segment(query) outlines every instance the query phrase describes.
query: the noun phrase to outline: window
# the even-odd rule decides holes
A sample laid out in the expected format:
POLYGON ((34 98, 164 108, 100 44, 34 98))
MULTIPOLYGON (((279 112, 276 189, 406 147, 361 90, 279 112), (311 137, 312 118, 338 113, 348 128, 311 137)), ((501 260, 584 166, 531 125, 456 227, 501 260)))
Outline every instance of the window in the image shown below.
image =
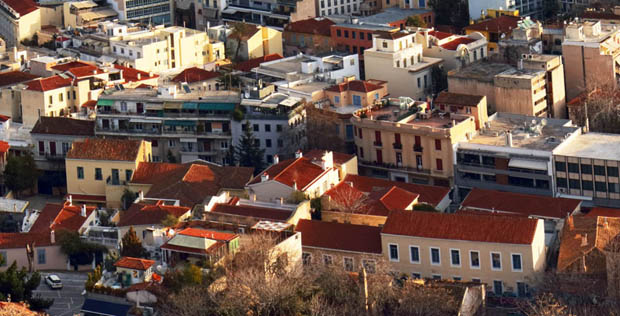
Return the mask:
POLYGON ((581 164, 581 173, 584 174, 592 174, 592 165, 589 165, 581 164))
POLYGON ((123 101, 120 103, 121 107, 121 112, 127 112, 127 103, 124 101, 123 101))
POLYGON ((283 147, 283 141, 282 139, 278 139, 277 142, 278 147, 281 147, 279 148, 283 147))
POLYGON ((579 165, 575 163, 568 163, 568 171, 574 173, 579 173, 579 165))
POLYGON ((424 88, 428 87, 427 86, 427 75, 424 75, 424 88))
POLYGON ((441 140, 437 139, 435 141, 435 150, 440 151, 441 151, 441 140))
POLYGON ((65 94, 61 93, 59 95, 59 100, 60 102, 64 101, 64 95, 65 94))
POLYGON ((472 278, 472 282, 475 283, 481 283, 481 280, 478 278, 472 278))
POLYGON ((331 255, 328 255, 324 254, 323 257, 323 263, 326 265, 331 265, 333 263, 333 259, 331 255))
POLYGON ((608 191, 611 193, 616 193, 620 192, 618 183, 608 183, 608 191))
POLYGON ((353 95, 353 105, 357 106, 361 106, 362 101, 361 96, 357 95, 353 95))
POLYGON ((518 272, 523 271, 522 268, 522 263, 521 254, 511 254, 512 260, 512 270, 518 272))
POLYGON ((421 88, 421 80, 418 76, 417 81, 417 87, 420 88, 421 88))
POLYGON ((356 39, 356 32, 354 31, 351 32, 352 39, 356 39))
POLYGON ((382 41, 382 46, 383 48, 387 48, 387 46, 388 46, 386 41, 382 41))
POLYGON ((492 270, 501 270, 501 254, 496 252, 491 252, 490 255, 491 256, 492 270))
POLYGON ((503 294, 503 282, 500 280, 494 280, 493 283, 493 289, 495 294, 498 295, 498 296, 503 294))
POLYGON ((341 37, 341 30, 339 29, 337 30, 336 31, 337 37, 341 37))
POLYGON ((307 265, 311 264, 312 257, 313 256, 309 253, 304 252, 303 254, 302 252, 302 259, 303 265, 307 265))
POLYGON ((125 176, 127 182, 131 181, 133 171, 129 169, 128 169, 126 170, 125 171, 125 176))
POLYGON ((600 175, 604 176, 606 175, 605 170, 605 166, 594 165, 594 174, 596 175, 600 175))
POLYGON ((606 192, 607 190, 607 188, 605 182, 597 182, 599 181, 595 182, 595 190, 598 192, 606 192))
POLYGON ((390 261, 393 261, 398 262, 399 260, 399 256, 398 245, 396 244, 388 244, 389 248, 389 257, 390 261))
POLYGON ((334 102, 335 104, 339 104, 340 102, 340 96, 334 96, 334 102))
POLYGON ((95 180, 102 180, 103 176, 102 175, 102 169, 100 168, 95 168, 95 180))
POLYGON ((521 282, 517 281, 517 293, 519 297, 523 297, 527 296, 528 292, 527 286, 528 285, 523 282, 521 282))
POLYGON ((255 132, 259 132, 259 124, 253 124, 253 131, 255 132))
POLYGON ((583 190, 587 190, 592 191, 593 189, 593 183, 592 181, 582 180, 582 188, 583 190))
POLYGON ((265 130, 265 132, 271 132, 271 125, 269 124, 265 124, 264 128, 265 130))
POLYGON ((344 30, 344 37, 346 38, 350 37, 349 36, 348 30, 344 30))
POLYGON ((480 269, 480 263, 479 252, 477 251, 470 251, 470 268, 475 269, 480 269))
POLYGON ((438 168, 436 168, 438 171, 442 171, 443 170, 442 159, 436 159, 436 167, 438 168))
POLYGON ((456 281, 460 281, 463 279, 459 276, 453 276, 453 280, 456 281))
POLYGON ((556 182, 558 187, 567 188, 568 182, 567 184, 567 179, 565 178, 557 178, 556 182))
POLYGON ((417 246, 409 246, 410 252, 410 262, 413 263, 420 263, 420 258, 419 247, 417 246))
POLYGON ((376 269, 376 262, 373 260, 368 259, 364 259, 363 258, 362 263, 364 267, 368 273, 375 273, 376 269))
POLYGON ((46 250, 44 249, 37 249, 37 260, 38 264, 46 264, 46 250))
POLYGON ((170 141, 169 139, 169 147, 173 147, 172 148, 176 146, 176 144, 175 140, 171 139, 170 141))
POLYGON ((414 272, 412 273, 411 274, 413 279, 421 279, 421 274, 419 273, 414 272))
POLYGON ((84 179, 84 171, 83 167, 77 167, 77 178, 80 179, 84 179))
POLYGON ((440 249, 438 248, 431 247, 430 250, 430 256, 431 264, 434 265, 439 265, 441 264, 440 259, 440 249))
POLYGON ((52 104, 53 102, 53 97, 51 94, 49 97, 49 104, 52 104))
POLYGON ((278 132, 282 132, 283 128, 284 127, 280 124, 277 124, 276 127, 276 131, 278 132))
POLYGON ((432 274, 432 279, 437 280, 441 280, 441 275, 439 274, 432 274))
POLYGON ((39 155, 44 155, 45 153, 45 146, 43 141, 39 141, 38 144, 39 151, 39 155))
POLYGON ((353 272, 354 268, 354 262, 353 258, 349 257, 345 257, 343 258, 343 262, 345 270, 345 271, 352 272, 353 272))
POLYGON ((9 260, 7 256, 7 252, 5 251, 0 251, 0 257, 2 260, 2 262, 0 262, 0 267, 4 267, 7 266, 7 263, 9 260))
POLYGON ((607 173, 609 177, 618 177, 618 167, 612 167, 608 166, 607 169, 607 173))
POLYGON ((272 140, 270 139, 266 139, 265 142, 266 142, 266 146, 267 148, 271 148, 272 144, 272 140))
POLYGON ((359 38, 360 40, 364 40, 365 33, 361 32, 359 34, 359 38))
POLYGON ((256 139, 254 140, 255 146, 260 146, 260 139, 256 139))
POLYGON ((579 180, 575 179, 569 179, 569 183, 570 189, 575 189, 579 190, 581 189, 581 185, 579 180))
POLYGON ((450 250, 451 262, 451 266, 458 267, 462 266, 461 265, 460 252, 460 250, 456 249, 452 249, 450 250))

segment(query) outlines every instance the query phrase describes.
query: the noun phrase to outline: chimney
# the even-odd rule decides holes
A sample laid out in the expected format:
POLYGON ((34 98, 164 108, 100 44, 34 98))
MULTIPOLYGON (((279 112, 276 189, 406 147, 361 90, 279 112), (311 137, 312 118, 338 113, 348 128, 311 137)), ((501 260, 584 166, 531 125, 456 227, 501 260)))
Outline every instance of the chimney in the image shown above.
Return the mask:
POLYGON ((279 157, 277 154, 273 156, 273 164, 278 164, 279 162, 279 157))
POLYGON ((297 150, 295 154, 295 158, 302 158, 303 156, 303 154, 301 150, 297 150))
POLYGON ((256 194, 252 193, 250 197, 252 201, 252 202, 256 202, 257 196, 256 198, 256 194))
POLYGON ((55 232, 56 231, 52 230, 50 232, 50 242, 53 244, 55 244, 55 232))
POLYGON ((293 184, 293 190, 295 190, 296 192, 297 188, 297 184, 295 181, 293 184))
POLYGON ((13 212, 16 213, 17 213, 17 206, 14 202, 13 207, 13 212))
POLYGON ((72 204, 72 195, 68 195, 67 197, 67 201, 69 204, 70 207, 72 204))
POLYGON ((139 201, 143 201, 144 199, 144 194, 142 190, 140 190, 139 193, 139 201))
POLYGON ((506 131, 506 146, 510 147, 514 147, 513 146, 512 131, 506 131))
POLYGON ((81 209, 81 215, 82 217, 86 217, 86 205, 84 204, 82 204, 81 209))
POLYGON ((141 73, 138 73, 137 76, 137 80, 141 80, 141 73))
POLYGON ((574 224, 572 216, 569 216, 567 220, 569 226, 569 230, 574 230, 574 224))
POLYGON ((456 120, 452 120, 452 125, 453 127, 456 126, 456 120))
POLYGON ((284 205, 284 198, 282 197, 280 197, 279 202, 280 205, 284 205))
POLYGON ((587 233, 586 233, 582 235, 581 240, 581 247, 584 247, 588 245, 587 237, 587 233))
POLYGON ((269 180, 269 176, 265 171, 261 176, 261 182, 264 182, 269 180))
POLYGON ((96 75, 97 74, 97 70, 95 70, 97 69, 93 70, 93 75, 96 75))

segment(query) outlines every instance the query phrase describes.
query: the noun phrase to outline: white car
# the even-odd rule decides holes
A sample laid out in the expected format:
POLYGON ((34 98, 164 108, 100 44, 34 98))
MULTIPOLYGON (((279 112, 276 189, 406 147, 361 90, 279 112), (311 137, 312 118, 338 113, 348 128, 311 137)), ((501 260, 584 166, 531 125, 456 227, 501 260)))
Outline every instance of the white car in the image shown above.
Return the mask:
POLYGON ((60 279, 57 275, 53 274, 49 275, 45 278, 45 281, 50 288, 55 289, 60 289, 63 287, 62 283, 60 279))

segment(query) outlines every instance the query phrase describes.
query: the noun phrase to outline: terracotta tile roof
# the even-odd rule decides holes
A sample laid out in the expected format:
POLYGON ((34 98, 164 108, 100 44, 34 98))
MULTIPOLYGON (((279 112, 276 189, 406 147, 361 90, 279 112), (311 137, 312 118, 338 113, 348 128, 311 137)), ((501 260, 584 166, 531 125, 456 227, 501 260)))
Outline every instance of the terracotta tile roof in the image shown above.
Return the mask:
POLYGON ((61 72, 65 72, 75 68, 90 67, 98 68, 96 66, 91 63, 89 63, 82 61, 76 60, 78 61, 73 61, 65 63, 55 65, 51 67, 54 70, 61 72))
POLYGON ((440 239, 516 244, 532 244, 539 220, 520 217, 468 215, 415 211, 391 211, 383 227, 382 233, 387 234, 440 239))
POLYGON ((449 42, 441 44, 440 47, 444 49, 451 50, 455 50, 457 49, 459 45, 463 44, 467 45, 468 44, 476 41, 476 40, 466 37, 457 37, 457 38, 449 42))
MULTIPOLYGON (((349 154, 338 152, 332 152, 334 165, 341 165, 348 162, 352 159, 356 157, 357 156, 349 154)), ((304 153, 303 152, 303 156, 313 161, 320 161, 322 158, 325 152, 326 151, 322 150, 314 149, 316 150, 311 150, 304 153)))
POLYGON ((391 210, 404 210, 417 199, 419 195, 394 186, 379 189, 365 194, 354 187, 350 183, 342 181, 338 184, 323 194, 330 197, 330 202, 336 203, 331 211, 338 211, 340 207, 347 209, 358 208, 351 211, 356 213, 377 216, 387 216, 391 210))
POLYGON ((35 243, 35 246, 39 247, 52 245, 50 238, 52 238, 50 234, 49 229, 45 232, 39 232, 17 233, 0 233, 0 249, 6 249, 25 248, 27 244, 35 243))
POLYGON ((0 115, 0 122, 5 122, 9 120, 11 118, 8 116, 4 115, 0 115))
POLYGON ((436 98, 434 102, 436 104, 454 105, 471 106, 478 106, 484 97, 485 96, 471 95, 456 93, 454 93, 443 91, 436 98))
POLYGON ((69 86, 71 85, 74 79, 72 78, 63 78, 58 75, 55 75, 50 77, 40 79, 36 79, 25 83, 28 90, 39 91, 47 91, 69 86))
POLYGON ((235 65, 233 65, 233 69, 244 72, 249 72, 254 68, 260 66, 261 62, 262 63, 276 60, 284 58, 279 54, 270 54, 268 55, 248 60, 248 61, 241 62, 235 65))
POLYGON ((246 205, 216 204, 211 212, 224 214, 241 216, 248 217, 277 221, 285 221, 292 216, 293 212, 287 210, 272 208, 261 207, 246 205))
POLYGON ((366 93, 381 89, 382 86, 365 81, 361 80, 354 80, 350 81, 344 82, 331 86, 325 90, 335 92, 352 91, 362 92, 366 93))
POLYGON ((124 83, 132 82, 136 82, 150 79, 157 78, 160 76, 159 75, 140 70, 133 68, 126 67, 116 64, 114 64, 114 68, 117 69, 122 70, 122 74, 124 81, 125 79, 124 83), (138 75, 140 75, 140 77, 138 80, 138 75))
POLYGON ((104 71, 96 66, 89 65, 87 66, 77 67, 69 69, 67 72, 71 74, 77 78, 82 78, 104 73, 104 71))
POLYGON ((6 153, 8 152, 10 148, 10 144, 8 142, 4 141, 0 141, 0 153, 6 153))
POLYGON ((391 31, 376 31, 375 33, 379 38, 386 39, 394 40, 403 37, 410 35, 412 34, 410 33, 398 31, 393 32, 391 31))
POLYGON ((336 23, 327 18, 311 18, 309 19, 301 20, 287 24, 285 28, 285 32, 291 32, 307 34, 319 35, 324 36, 331 37, 331 26, 336 23))
POLYGON ((506 33, 507 35, 511 34, 512 30, 516 28, 518 21, 520 21, 521 17, 509 16, 501 16, 496 18, 490 19, 474 24, 464 27, 465 30, 481 31, 493 33, 506 33))
POLYGON ((84 120, 61 117, 53 117, 41 116, 31 131, 32 134, 50 134, 59 135, 82 136, 94 136, 94 121, 88 120, 84 120))
POLYGON ((175 199, 180 200, 182 206, 194 207, 194 205, 203 203, 207 197, 217 195, 221 189, 243 189, 248 180, 253 176, 253 168, 245 167, 227 166, 223 166, 197 161, 197 162, 181 164, 141 162, 132 177, 131 183, 152 184, 145 197, 167 199, 175 199))
POLYGON ((97 100, 89 100, 85 102, 81 105, 82 108, 86 108, 95 109, 97 102, 97 100))
POLYGON ((302 247, 313 247, 356 252, 378 254, 382 254, 381 237, 381 227, 347 224, 331 222, 317 221, 301 219, 294 230, 302 233, 302 247))
POLYGON ((212 230, 208 230, 196 228, 186 228, 179 232, 178 234, 187 236, 203 238, 220 241, 230 241, 235 239, 239 237, 237 234, 221 232, 212 230))
POLYGON ((365 193, 369 193, 378 189, 390 188, 390 187, 395 186, 410 192, 415 193, 420 195, 419 202, 427 203, 431 205, 436 206, 449 194, 450 190, 449 188, 436 186, 424 185, 387 180, 356 175, 348 174, 342 182, 349 182, 358 190, 365 193))
POLYGON ((163 244, 160 248, 175 251, 190 253, 203 254, 207 254, 212 252, 216 250, 225 245, 226 244, 222 242, 218 242, 205 249, 195 248, 182 246, 174 245, 167 243, 163 244))
POLYGON ((376 197, 379 202, 388 210, 403 210, 419 197, 419 194, 415 194, 398 187, 394 186, 392 188, 371 192, 368 197, 376 197))
POLYGON ((89 202, 100 203, 105 203, 106 201, 106 197, 107 196, 103 195, 104 196, 98 195, 74 194, 70 194, 66 194, 65 199, 68 195, 72 195, 73 201, 89 202))
POLYGON ((68 159, 106 160, 121 161, 136 161, 142 141, 136 140, 108 139, 92 138, 88 138, 83 141, 73 142, 72 147, 67 154, 68 159))
POLYGON ((155 264, 155 261, 146 259, 130 257, 121 257, 115 264, 114 262, 114 266, 124 268, 136 270, 146 270, 148 269, 155 264))
POLYGON ((178 218, 186 214, 192 210, 187 207, 156 204, 157 205, 151 205, 140 203, 133 203, 129 209, 121 213, 120 219, 117 226, 121 227, 128 226, 151 225, 160 225, 163 220, 169 215, 172 215, 178 218))
POLYGON ((37 5, 34 1, 30 0, 2 0, 6 5, 14 10, 21 16, 23 16, 34 11, 38 9, 37 5))
POLYGON ((20 71, 9 71, 11 72, 0 73, 0 87, 9 86, 28 81, 32 80, 39 77, 39 76, 32 74, 20 71))
POLYGON ((620 217, 620 209, 608 208, 599 207, 595 207, 590 210, 587 214, 584 215, 587 217, 596 217, 600 216, 609 217, 620 217))
POLYGON ((554 218, 564 218, 569 214, 571 214, 580 207, 581 200, 564 198, 558 198, 546 196, 531 195, 473 188, 462 203, 461 207, 481 210, 503 212, 518 214, 538 216, 554 218))
POLYGON ((433 30, 435 31, 429 31, 428 34, 429 35, 433 36, 439 40, 441 40, 449 37, 454 35, 455 34, 433 30))
POLYGON ((85 221, 96 208, 92 206, 86 206, 86 217, 81 217, 81 205, 70 205, 66 202, 63 204, 55 204, 49 203, 45 205, 35 222, 31 227, 30 232, 41 233, 48 233, 50 229, 59 230, 65 229, 71 231, 78 231, 79 228, 83 226, 85 221))
POLYGON ((174 77, 171 81, 176 82, 184 82, 191 83, 198 82, 218 78, 220 75, 220 73, 215 71, 209 71, 196 67, 194 67, 185 69, 180 73, 174 77))
POLYGON ((305 187, 312 183, 326 172, 326 171, 316 164, 312 163, 311 160, 305 157, 285 160, 277 164, 271 166, 262 173, 257 176, 248 183, 249 185, 256 184, 261 182, 261 176, 265 173, 269 175, 269 180, 273 180, 291 187, 296 185, 298 190, 303 191, 305 187))

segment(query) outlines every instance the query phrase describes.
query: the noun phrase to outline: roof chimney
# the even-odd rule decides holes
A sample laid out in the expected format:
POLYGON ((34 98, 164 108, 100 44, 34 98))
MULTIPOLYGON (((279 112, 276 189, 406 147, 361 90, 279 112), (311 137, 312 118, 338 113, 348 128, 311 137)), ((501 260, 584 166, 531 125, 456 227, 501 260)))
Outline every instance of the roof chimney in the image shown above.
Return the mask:
POLYGON ((141 73, 138 73, 137 76, 137 80, 141 80, 141 73))
POLYGON ((513 143, 512 132, 510 131, 506 131, 506 146, 511 147, 513 147, 513 143))
POLYGON ((261 182, 264 182, 269 180, 269 176, 265 171, 261 176, 261 182))
POLYGON ((144 194, 142 190, 140 190, 139 193, 139 201, 143 201, 144 199, 144 194))
POLYGON ((278 164, 279 162, 279 157, 277 154, 273 156, 273 164, 278 164))
POLYGON ((295 190, 297 190, 297 185, 296 180, 293 184, 293 190, 297 191, 295 190))
POLYGON ((81 215, 82 217, 86 217, 86 205, 84 204, 82 204, 81 209, 81 215))
POLYGON ((301 150, 297 150, 295 154, 295 158, 302 158, 303 156, 303 154, 301 150))
POLYGON ((55 244, 55 232, 56 231, 52 230, 50 232, 50 242, 53 244, 55 244))
POLYGON ((588 245, 587 237, 587 233, 586 233, 582 235, 581 240, 581 247, 584 247, 588 245))
POLYGON ((282 197, 280 197, 279 202, 280 205, 284 205, 284 198, 282 197))
POLYGON ((68 195, 67 197, 67 201, 71 207, 72 203, 72 195, 68 195))
POLYGON ((568 216, 568 217, 567 221, 569 226, 569 230, 574 230, 574 224, 572 216, 568 216))

